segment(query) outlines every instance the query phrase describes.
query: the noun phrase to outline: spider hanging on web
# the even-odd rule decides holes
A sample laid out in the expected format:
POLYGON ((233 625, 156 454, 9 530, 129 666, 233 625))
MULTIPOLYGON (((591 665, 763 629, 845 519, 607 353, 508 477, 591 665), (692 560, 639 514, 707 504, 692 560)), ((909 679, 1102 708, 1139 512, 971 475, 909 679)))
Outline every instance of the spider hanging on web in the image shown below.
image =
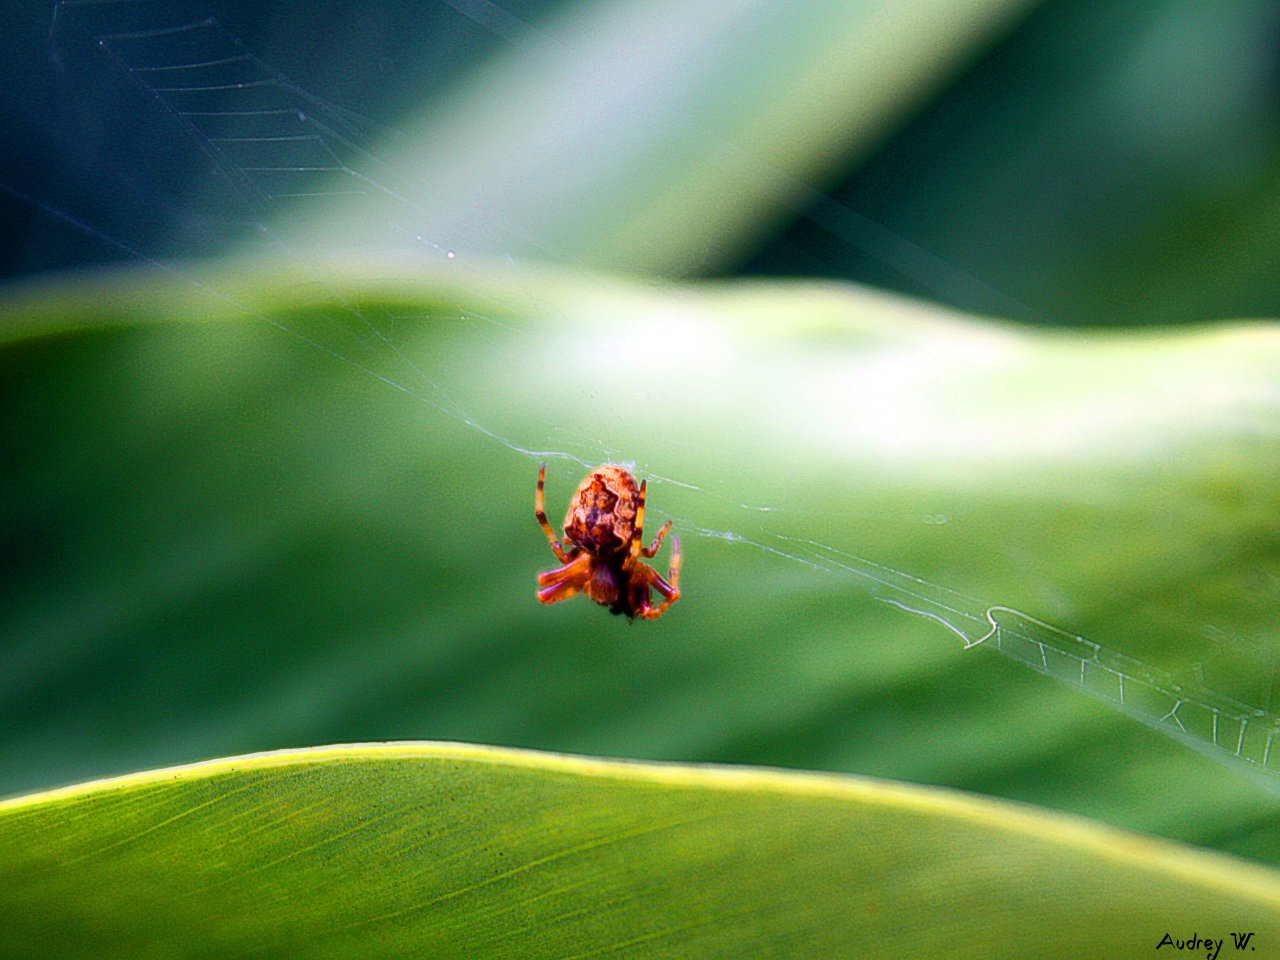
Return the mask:
POLYGON ((590 472, 575 492, 563 523, 566 547, 558 540, 547 519, 544 506, 545 463, 539 473, 535 502, 536 516, 562 566, 539 574, 538 599, 545 604, 561 601, 584 591, 589 598, 610 609, 610 613, 656 620, 680 599, 679 582, 680 552, 679 538, 674 536, 669 582, 641 560, 655 556, 672 523, 664 523, 649 548, 642 545, 646 482, 638 485, 629 470, 614 464, 603 464, 590 472), (651 590, 656 590, 663 599, 656 607, 651 604, 651 590))

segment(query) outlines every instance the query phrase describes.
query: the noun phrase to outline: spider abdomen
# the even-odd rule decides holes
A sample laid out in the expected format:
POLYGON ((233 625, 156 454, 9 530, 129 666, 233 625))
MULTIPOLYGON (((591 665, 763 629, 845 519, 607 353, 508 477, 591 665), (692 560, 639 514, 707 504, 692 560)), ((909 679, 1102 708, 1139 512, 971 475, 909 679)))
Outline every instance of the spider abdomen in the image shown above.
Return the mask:
POLYGON ((632 538, 639 499, 639 490, 634 479, 628 471, 618 465, 606 464, 595 469, 583 480, 572 498, 564 523, 566 537, 585 551, 596 556, 607 556, 626 551, 632 538))

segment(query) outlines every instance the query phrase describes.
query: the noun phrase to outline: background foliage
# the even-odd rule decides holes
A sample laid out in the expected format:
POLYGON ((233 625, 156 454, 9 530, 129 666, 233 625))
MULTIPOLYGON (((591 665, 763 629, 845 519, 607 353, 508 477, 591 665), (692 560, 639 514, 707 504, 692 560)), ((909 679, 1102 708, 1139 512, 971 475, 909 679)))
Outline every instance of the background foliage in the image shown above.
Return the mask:
MULTIPOLYGON (((173 762, 290 745, 432 737, 646 758, 745 762, 876 774, 1026 800, 1276 863, 1273 789, 1063 687, 876 600, 864 579, 812 567, 742 540, 812 560, 802 543, 812 539, 994 604, 1008 604, 1191 677, 1199 667, 1247 703, 1270 707, 1280 575, 1274 325, 1134 336, 1030 333, 965 321, 868 291, 808 285, 655 287, 655 275, 769 273, 856 279, 1043 326, 1183 324, 1278 313, 1275 11, 1267 3, 926 4, 915 18, 859 3, 785 19, 763 10, 727 34, 712 5, 601 5, 585 15, 536 4, 497 24, 421 4, 219 6, 216 14, 257 52, 319 97, 368 112, 362 133, 421 190, 421 206, 325 203, 279 220, 245 202, 140 86, 67 22, 50 38, 47 10, 6 13, 4 111, 15 150, 3 170, 6 273, 143 256, 141 272, 10 288, 5 300, 0 409, 5 438, 0 516, 0 789, 18 791, 173 762), (687 597, 662 624, 626 627, 585 602, 542 610, 531 601, 533 576, 550 558, 530 515, 533 480, 542 453, 637 460, 656 502, 685 531, 687 597), (412 259, 388 256, 371 237, 406 212, 434 246, 412 259), (514 104, 552 131, 534 160, 501 139, 514 104), (286 260, 266 258, 244 222, 283 238, 286 260), (163 265, 160 260, 238 252, 225 266, 163 265), (571 265, 550 273, 503 259, 532 253, 571 265), (643 283, 585 270, 645 270, 643 283), (634 84, 659 65, 671 84, 634 84), (331 254, 338 241, 360 248, 357 260, 331 254)), ((562 506, 581 468, 552 456, 550 498, 562 506)))

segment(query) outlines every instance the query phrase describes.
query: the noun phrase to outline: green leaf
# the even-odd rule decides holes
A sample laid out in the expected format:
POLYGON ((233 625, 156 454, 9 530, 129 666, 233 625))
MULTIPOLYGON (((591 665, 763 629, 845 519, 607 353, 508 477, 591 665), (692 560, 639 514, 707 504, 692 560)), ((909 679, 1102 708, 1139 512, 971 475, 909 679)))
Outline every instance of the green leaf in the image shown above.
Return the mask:
POLYGON ((0 585, 0 775, 9 792, 283 745, 431 737, 655 760, 724 761, 855 772, 963 788, 1075 812, 1122 826, 1280 863, 1271 690, 1280 638, 1274 614, 1279 585, 1280 331, 1268 323, 1129 335, 1050 334, 1005 328, 859 288, 793 284, 655 285, 458 260, 433 272, 414 261, 247 262, 162 274, 88 278, 8 294, 0 324, 14 338, 0 354, 0 419, 8 436, 0 525, 10 567, 0 585), (533 517, 533 488, 543 459, 554 518, 590 463, 631 459, 648 484, 651 525, 670 518, 683 545, 683 598, 661 622, 628 624, 582 598, 547 608, 534 601, 535 575, 554 562, 533 517))
POLYGON ((717 269, 750 251, 774 225, 813 204, 814 187, 840 175, 840 166, 867 152, 1030 5, 1029 0, 921 0, 894 7, 830 0, 791 6, 700 0, 655 0, 646 4, 570 6, 534 27, 506 17, 495 30, 517 41, 448 96, 432 100, 379 155, 378 180, 394 176, 395 187, 352 198, 331 197, 312 203, 299 234, 312 241, 318 233, 345 247, 360 242, 384 246, 387 224, 405 220, 404 189, 423 196, 412 212, 413 232, 461 248, 502 255, 530 251, 579 265, 655 273, 717 269))
POLYGON ((12 800, 0 805, 0 913, 5 919, 4 955, 76 957, 522 957, 860 957, 870 955, 1028 958, 1127 957, 1151 954, 1165 935, 1223 938, 1248 930, 1261 951, 1280 940, 1280 879, 1240 862, 1033 810, 944 791, 865 780, 744 769, 639 765, 453 744, 407 743, 283 751, 145 773, 12 800))
POLYGON ((1136 4, 1122 1, 1089 4, 1041 3, 994 51, 897 130, 892 141, 833 192, 829 206, 854 212, 843 230, 838 214, 796 226, 772 254, 809 275, 815 270, 938 297, 972 310, 988 310, 1045 324, 1168 325, 1231 317, 1273 316, 1277 308, 1275 236, 1280 227, 1273 87, 1274 8, 1267 0, 1212 5, 1136 4), (904 238, 919 260, 876 237, 904 238), (871 215, 874 227, 861 226, 857 214, 871 215))

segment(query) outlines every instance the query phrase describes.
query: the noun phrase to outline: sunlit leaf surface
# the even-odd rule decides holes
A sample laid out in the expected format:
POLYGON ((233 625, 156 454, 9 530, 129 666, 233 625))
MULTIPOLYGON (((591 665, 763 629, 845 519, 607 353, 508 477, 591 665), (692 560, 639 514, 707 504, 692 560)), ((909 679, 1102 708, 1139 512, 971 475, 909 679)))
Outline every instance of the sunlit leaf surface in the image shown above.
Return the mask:
POLYGON ((52 942, 61 958, 145 956, 347 958, 786 957, 924 956, 1078 958, 1085 935, 1091 956, 1145 956, 1171 931, 1251 931, 1259 948, 1280 939, 1280 884, 1270 872, 1232 860, 998 802, 859 779, 742 770, 638 765, 425 742, 285 751, 142 774, 0 804, 0 913, 5 918, 4 957, 46 956, 52 942))
POLYGON ((863 773, 968 788, 1083 813, 1112 823, 1277 861, 1275 752, 1270 749, 1276 630, 1280 333, 1264 324, 1119 337, 1017 332, 856 288, 766 283, 672 288, 538 272, 528 267, 329 261, 321 267, 263 263, 89 279, 11 293, 3 306, 3 421, 7 435, 2 528, 9 568, 0 588, 0 772, 9 791, 290 744, 434 737, 640 758, 761 763, 863 773), (672 518, 684 548, 684 598, 661 622, 628 624, 584 599, 542 608, 533 599, 536 573, 554 563, 531 509, 538 462, 548 461, 548 511, 558 516, 588 463, 630 460, 649 482, 650 524, 672 518))

